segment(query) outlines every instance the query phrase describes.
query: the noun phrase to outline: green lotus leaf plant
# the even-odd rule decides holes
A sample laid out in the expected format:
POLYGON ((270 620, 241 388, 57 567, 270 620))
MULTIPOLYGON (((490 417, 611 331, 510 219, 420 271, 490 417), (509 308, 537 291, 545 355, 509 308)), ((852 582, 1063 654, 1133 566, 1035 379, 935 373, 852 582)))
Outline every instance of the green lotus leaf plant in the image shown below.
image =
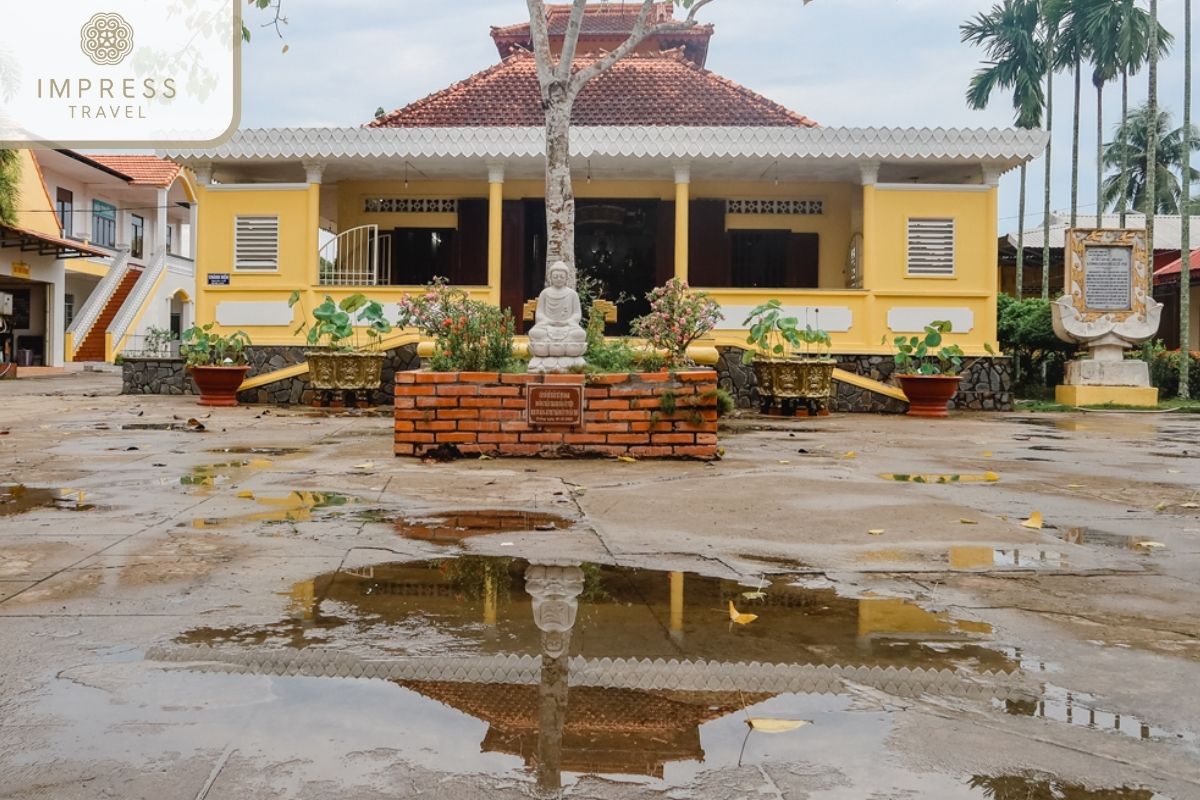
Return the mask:
POLYGON ((806 324, 802 330, 799 326, 799 319, 794 316, 785 316, 780 300, 772 299, 753 309, 742 324, 748 331, 747 344, 753 345, 753 349, 744 350, 743 363, 749 364, 756 358, 787 358, 801 353, 807 358, 816 357, 827 358, 832 348, 832 339, 826 331, 806 324))
MULTIPOLYGON (((296 330, 295 334, 306 333, 306 342, 310 346, 345 352, 364 350, 359 331, 364 332, 369 343, 375 343, 383 336, 392 331, 392 324, 386 319, 382 304, 361 293, 354 293, 336 303, 329 294, 312 312, 312 320, 305 318, 296 330)), ((289 299, 289 308, 300 302, 303 310, 303 294, 294 290, 289 299)))
POLYGON ((245 349, 251 345, 249 336, 243 331, 239 330, 224 336, 214 332, 215 324, 211 322, 201 326, 192 326, 181 335, 180 354, 184 356, 187 366, 241 366, 247 363, 245 349))
POLYGON ((945 320, 939 320, 926 325, 923 334, 908 337, 896 336, 893 343, 897 351, 894 356, 897 373, 909 375, 958 375, 962 368, 964 352, 958 345, 944 344, 944 336, 952 332, 952 322, 945 320))

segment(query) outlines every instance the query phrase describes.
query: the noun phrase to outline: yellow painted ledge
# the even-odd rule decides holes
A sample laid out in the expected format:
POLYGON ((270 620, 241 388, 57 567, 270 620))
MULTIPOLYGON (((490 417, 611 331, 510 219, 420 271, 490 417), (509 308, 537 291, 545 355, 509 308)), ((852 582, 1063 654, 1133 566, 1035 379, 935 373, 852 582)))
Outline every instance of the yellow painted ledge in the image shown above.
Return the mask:
POLYGON ((835 380, 903 402, 908 402, 908 398, 900 388, 888 385, 872 379, 840 369, 835 369, 832 376, 835 380))
POLYGON ((1056 387, 1055 398, 1057 403, 1070 406, 1087 406, 1116 405, 1153 408, 1158 406, 1159 393, 1158 388, 1121 386, 1060 385, 1056 387))
MULTIPOLYGON (((309 370, 308 364, 305 362, 248 378, 240 386, 238 391, 245 391, 262 387, 273 383, 307 374, 309 370)), ((375 351, 385 351, 406 345, 419 342, 420 338, 418 334, 410 332, 402 332, 383 337, 367 349, 375 351)))

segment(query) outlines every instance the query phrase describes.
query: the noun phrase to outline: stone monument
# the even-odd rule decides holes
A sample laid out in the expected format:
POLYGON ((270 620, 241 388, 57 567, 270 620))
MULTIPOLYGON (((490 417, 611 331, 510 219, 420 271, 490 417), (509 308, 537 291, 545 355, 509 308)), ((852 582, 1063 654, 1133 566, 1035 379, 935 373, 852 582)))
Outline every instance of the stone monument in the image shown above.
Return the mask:
POLYGON ((583 357, 587 347, 586 333, 581 326, 581 306, 577 292, 569 286, 570 272, 565 262, 557 261, 548 270, 549 285, 539 295, 536 308, 535 323, 528 333, 531 358, 527 369, 531 373, 556 373, 584 367, 585 362, 583 357))
POLYGON ((1144 230, 1071 229, 1066 232, 1065 294, 1051 305, 1054 330, 1061 339, 1088 347, 1088 356, 1067 363, 1064 384, 1056 387, 1056 401, 1070 406, 1112 404, 1152 407, 1158 404, 1158 390, 1150 386, 1148 365, 1144 361, 1124 358, 1127 350, 1152 338, 1158 331, 1163 306, 1150 295, 1150 269, 1144 230))

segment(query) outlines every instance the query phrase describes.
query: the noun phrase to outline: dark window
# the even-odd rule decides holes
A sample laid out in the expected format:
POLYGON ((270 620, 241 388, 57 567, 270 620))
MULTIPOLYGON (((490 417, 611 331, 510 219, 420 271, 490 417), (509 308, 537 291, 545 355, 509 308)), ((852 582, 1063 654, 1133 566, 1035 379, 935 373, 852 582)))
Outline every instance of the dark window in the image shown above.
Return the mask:
POLYGON ((173 253, 173 226, 169 224, 165 227, 166 241, 166 253, 173 253))
POLYGON ((59 187, 56 191, 56 211, 62 223, 64 236, 72 236, 74 232, 73 221, 73 192, 59 187))
POLYGON ((92 242, 100 246, 111 248, 115 247, 116 239, 116 207, 100 200, 92 200, 92 242))
POLYGON ((751 288, 816 288, 818 284, 818 252, 819 238, 817 234, 795 234, 785 230, 744 231, 730 231, 731 253, 731 272, 729 286, 751 288))
POLYGON ((72 324, 75 314, 75 296, 71 293, 64 293, 64 324, 68 327, 72 324))
POLYGON ((392 232, 392 254, 391 285, 420 285, 430 282, 434 276, 451 276, 456 260, 454 256, 456 231, 452 228, 398 228, 392 232))
POLYGON ((135 258, 142 258, 144 254, 144 218, 138 215, 131 215, 131 256, 135 258))

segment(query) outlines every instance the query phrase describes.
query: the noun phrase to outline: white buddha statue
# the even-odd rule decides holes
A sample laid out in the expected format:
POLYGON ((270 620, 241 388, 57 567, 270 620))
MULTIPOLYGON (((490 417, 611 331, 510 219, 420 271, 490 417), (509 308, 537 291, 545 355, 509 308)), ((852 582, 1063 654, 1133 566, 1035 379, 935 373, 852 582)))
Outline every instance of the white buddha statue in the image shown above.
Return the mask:
POLYGON ((535 323, 528 333, 531 359, 528 368, 528 372, 565 372, 585 365, 583 357, 587 347, 586 333, 581 326, 581 306, 577 292, 568 286, 569 270, 565 262, 557 261, 549 267, 548 276, 550 284, 539 295, 536 310, 535 323))

